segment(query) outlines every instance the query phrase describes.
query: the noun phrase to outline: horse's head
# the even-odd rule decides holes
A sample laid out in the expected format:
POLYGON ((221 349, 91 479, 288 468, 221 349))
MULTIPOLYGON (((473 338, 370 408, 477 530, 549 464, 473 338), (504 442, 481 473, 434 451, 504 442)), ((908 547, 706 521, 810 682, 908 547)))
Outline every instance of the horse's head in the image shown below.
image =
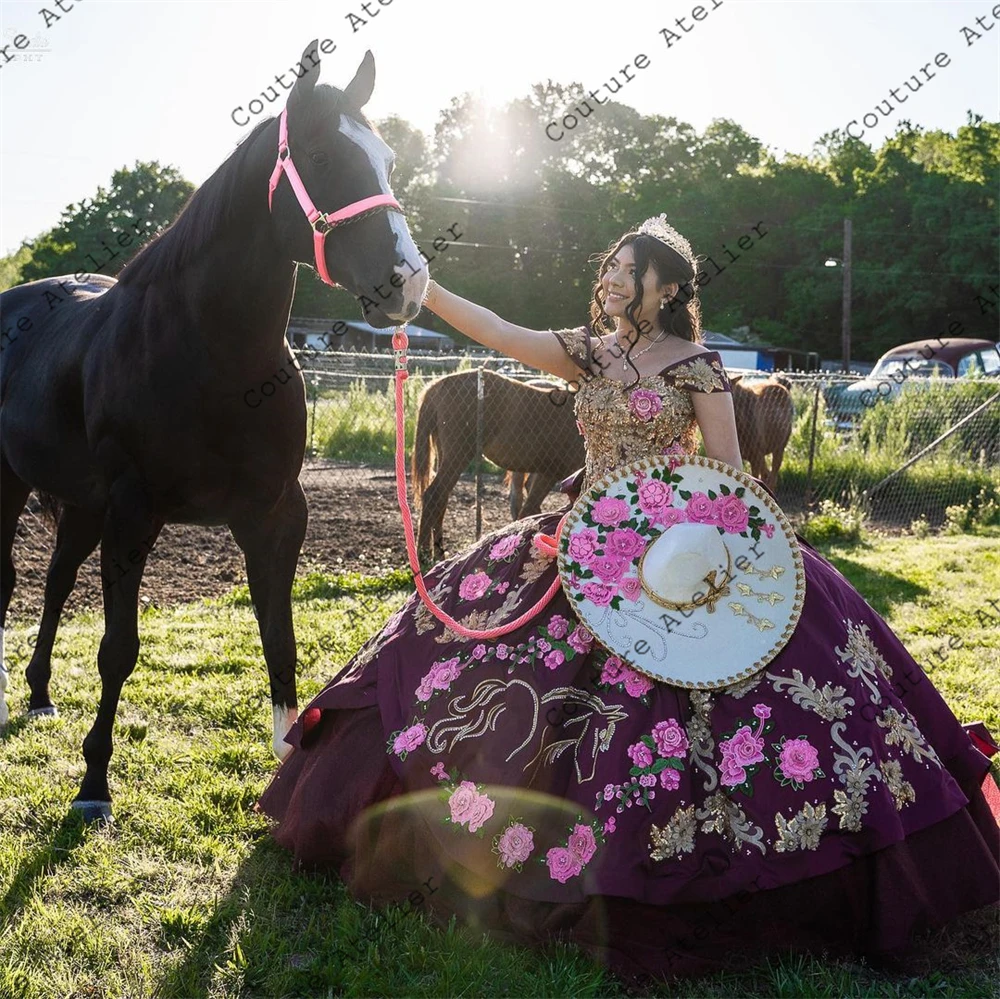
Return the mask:
MULTIPOLYGON (((361 111, 371 96, 375 77, 374 58, 369 50, 350 84, 342 91, 328 85, 316 86, 320 66, 316 40, 303 52, 301 67, 304 71, 290 92, 286 106, 289 153, 309 199, 324 216, 376 196, 392 196, 389 180, 395 156, 361 111)), ((429 277, 401 212, 385 206, 336 225, 326 235, 323 256, 330 278, 360 299, 366 319, 377 328, 411 320, 419 310, 429 277)), ((279 239, 295 260, 315 265, 316 246, 313 229, 298 201, 288 176, 284 175, 273 192, 272 216, 279 239)))

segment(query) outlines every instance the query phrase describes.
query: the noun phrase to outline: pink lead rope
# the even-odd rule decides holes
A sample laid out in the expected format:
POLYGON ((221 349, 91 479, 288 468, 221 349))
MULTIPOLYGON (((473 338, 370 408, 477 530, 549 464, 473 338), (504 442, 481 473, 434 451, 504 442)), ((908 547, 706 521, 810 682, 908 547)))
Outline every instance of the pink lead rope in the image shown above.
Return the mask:
MULTIPOLYGON (((395 358, 395 392, 396 446, 395 463, 397 494, 407 546, 407 552, 417 591, 428 610, 454 632, 466 638, 481 639, 492 639, 513 631, 536 616, 550 601, 561 586, 558 571, 550 587, 531 608, 512 621, 490 629, 475 630, 464 627, 435 604, 426 590, 417 555, 411 513, 408 502, 404 455, 404 410, 403 383, 408 376, 406 350, 409 341, 404 327, 400 327, 393 333, 392 342, 395 358)), ((541 534, 533 536, 533 543, 544 554, 554 558, 557 553, 558 538, 569 515, 569 510, 560 520, 554 537, 541 534)))

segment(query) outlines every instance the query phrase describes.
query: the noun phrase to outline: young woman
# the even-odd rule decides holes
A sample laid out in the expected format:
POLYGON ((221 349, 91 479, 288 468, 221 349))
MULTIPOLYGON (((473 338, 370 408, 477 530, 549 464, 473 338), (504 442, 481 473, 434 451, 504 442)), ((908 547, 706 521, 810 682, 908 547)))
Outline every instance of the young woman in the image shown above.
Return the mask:
MULTIPOLYGON (((262 797, 262 808, 278 821, 273 834, 305 865, 334 868, 358 897, 380 901, 415 899, 443 920, 455 912, 508 940, 541 943, 561 934, 626 972, 689 973, 704 971, 737 952, 789 946, 879 954, 904 948, 916 932, 998 899, 997 827, 979 787, 989 767, 933 686, 890 629, 839 572, 800 539, 806 579, 805 603, 793 636, 763 672, 718 691, 689 690, 653 681, 599 648, 560 589, 538 617, 494 641, 467 640, 446 628, 414 595, 312 702, 287 737, 294 748, 262 797), (677 768, 649 765, 658 756, 682 761, 677 768)), ((588 446, 582 491, 608 471, 649 455, 695 451, 698 428, 707 454, 742 470, 729 385, 718 354, 702 347, 692 247, 660 216, 621 238, 600 264, 588 327, 556 332, 526 330, 431 283, 425 304, 457 329, 494 349, 575 384, 575 409, 588 446)), ((531 540, 555 532, 560 513, 520 520, 434 567, 425 578, 435 602, 468 629, 490 629, 521 615, 549 588, 557 567, 531 540)))

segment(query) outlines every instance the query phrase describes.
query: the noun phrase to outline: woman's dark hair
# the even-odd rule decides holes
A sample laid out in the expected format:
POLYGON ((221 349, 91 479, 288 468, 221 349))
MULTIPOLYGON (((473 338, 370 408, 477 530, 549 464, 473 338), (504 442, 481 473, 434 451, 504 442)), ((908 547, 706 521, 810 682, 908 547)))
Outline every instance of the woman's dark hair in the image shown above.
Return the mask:
MULTIPOLYGON (((660 308, 656 319, 662 329, 694 343, 701 343, 701 312, 696 287, 693 283, 696 271, 695 264, 655 237, 633 231, 622 236, 600 260, 590 311, 591 317, 591 331, 596 337, 615 328, 604 308, 604 293, 601 280, 609 268, 611 260, 627 245, 632 245, 635 264, 636 297, 625 307, 626 315, 634 328, 642 333, 647 332, 639 325, 648 326, 648 322, 637 319, 643 296, 642 282, 648 268, 652 266, 661 285, 676 283, 679 287, 676 297, 660 308)), ((636 344, 631 343, 626 354, 626 358, 636 344)), ((638 380, 638 371, 632 366, 638 380)))

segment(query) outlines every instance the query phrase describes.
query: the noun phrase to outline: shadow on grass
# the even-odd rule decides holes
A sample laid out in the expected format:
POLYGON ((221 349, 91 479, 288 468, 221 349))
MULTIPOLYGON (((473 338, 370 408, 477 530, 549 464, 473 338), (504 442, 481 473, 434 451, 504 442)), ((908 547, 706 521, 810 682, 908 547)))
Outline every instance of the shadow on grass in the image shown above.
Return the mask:
POLYGON ((843 555, 829 553, 821 549, 817 549, 821 555, 843 574, 880 616, 887 618, 895 605, 916 601, 917 597, 929 594, 931 590, 922 584, 918 584, 895 572, 872 568, 843 555))
POLYGON ((25 862, 14 876, 9 887, 0 902, 0 935, 4 932, 24 906, 36 881, 52 873, 54 869, 70 860, 72 852, 83 843, 89 828, 78 810, 70 810, 64 817, 49 843, 37 849, 25 862))

